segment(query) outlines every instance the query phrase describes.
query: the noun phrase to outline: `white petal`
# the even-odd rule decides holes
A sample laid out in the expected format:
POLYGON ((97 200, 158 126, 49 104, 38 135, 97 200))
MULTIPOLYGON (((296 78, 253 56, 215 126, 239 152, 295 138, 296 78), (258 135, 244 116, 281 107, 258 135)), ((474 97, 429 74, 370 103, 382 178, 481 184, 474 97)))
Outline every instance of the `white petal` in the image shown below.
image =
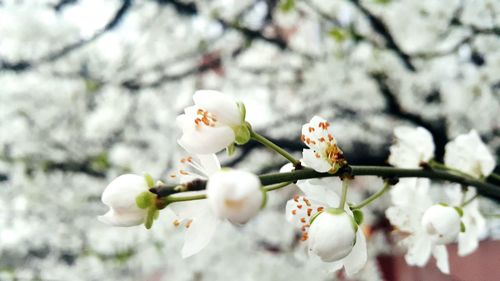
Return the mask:
POLYGON ((127 209, 139 209, 136 205, 136 197, 143 192, 148 190, 148 187, 145 178, 142 176, 131 174, 125 174, 116 178, 107 186, 103 192, 101 199, 103 203, 114 208, 127 209))
MULTIPOLYGON (((207 200, 195 200, 191 201, 176 202, 169 204, 167 208, 170 208, 179 218, 184 219, 191 219, 200 215, 207 212, 211 212, 209 205, 207 200)), ((202 191, 197 191, 195 192, 185 192, 181 195, 177 195, 178 197, 189 196, 193 195, 202 194, 202 191)))
POLYGON ((202 166, 207 174, 207 176, 209 176, 220 170, 221 168, 220 162, 215 154, 207 154, 205 155, 197 155, 197 156, 200 161, 201 166, 202 166))
POLYGON ((446 165, 472 175, 476 177, 487 176, 494 170, 495 162, 493 155, 489 151, 485 144, 482 141, 476 131, 472 130, 467 134, 460 135, 445 145, 445 155, 444 159, 446 165))
POLYGON ((199 216, 193 218, 193 220, 189 228, 186 229, 183 247, 181 251, 182 258, 186 258, 191 256, 197 253, 207 246, 210 241, 213 237, 216 229, 220 221, 216 218, 214 214, 210 212, 206 212, 199 216))
POLYGON ((407 178, 403 179, 400 179, 400 181, 390 189, 391 198, 394 205, 401 206, 406 206, 414 203, 414 193, 416 182, 416 178, 407 178))
POLYGON ((315 201, 325 206, 331 206, 335 207, 339 204, 340 200, 339 196, 334 191, 335 186, 328 186, 315 184, 310 180, 298 181, 297 185, 301 191, 305 194, 307 198, 315 201))
POLYGON ((365 266, 367 259, 367 249, 365 237, 361 229, 358 229, 356 238, 356 242, 350 254, 346 257, 343 260, 344 265, 347 276, 352 276, 361 270, 365 266))
POLYGON ((402 126, 394 128, 394 134, 396 139, 396 143, 390 147, 389 163, 394 166, 405 168, 418 168, 421 162, 428 162, 433 156, 435 149, 432 136, 429 131, 422 127, 413 128, 411 127, 402 126))
POLYGON ((335 272, 343 268, 341 267, 344 267, 344 264, 343 260, 338 260, 340 261, 330 262, 328 264, 328 271, 331 273, 335 272))
POLYGON ((215 115, 218 121, 224 124, 231 125, 237 125, 241 123, 241 114, 238 107, 237 102, 233 97, 224 94, 218 91, 210 90, 199 90, 193 95, 193 99, 196 105, 205 110, 215 115))
POLYGON ((318 116, 314 116, 310 121, 310 122, 303 125, 302 128, 302 135, 306 138, 307 138, 316 142, 316 144, 312 143, 305 143, 310 147, 314 147, 314 148, 322 146, 322 142, 317 141, 322 137, 326 140, 328 140, 328 138, 329 130, 321 127, 320 126, 321 123, 329 123, 324 119, 318 116))
POLYGON ((197 128, 194 124, 192 125, 189 124, 183 128, 183 136, 178 140, 179 144, 192 154, 209 154, 216 153, 224 149, 234 142, 235 138, 234 132, 231 128, 226 126, 220 127, 212 127, 202 126, 197 128))
POLYGON ((436 260, 436 264, 440 271, 446 274, 450 274, 449 269, 448 255, 447 251, 446 246, 442 245, 438 245, 433 248, 432 253, 434 257, 436 260))
POLYGON ((138 225, 143 223, 145 218, 145 212, 137 213, 138 212, 126 213, 122 213, 118 214, 111 208, 107 213, 101 216, 98 216, 98 220, 103 223, 113 226, 124 227, 128 227, 138 225))
POLYGON ((317 158, 313 149, 303 149, 303 160, 306 165, 307 166, 315 170, 315 171, 323 173, 324 172, 328 172, 332 167, 323 157, 317 158))
POLYGON ((478 204, 477 199, 467 205, 464 209, 464 215, 462 219, 465 226, 465 232, 459 234, 458 243, 458 252, 459 256, 465 256, 475 251, 479 245, 479 240, 484 232, 486 231, 486 223, 484 218, 478 209, 478 204))
POLYGON ((395 226, 398 230, 408 232, 413 232, 414 228, 411 217, 410 210, 404 207, 394 206, 387 208, 385 213, 388 220, 390 221, 391 225, 395 226))
POLYGON ((427 235, 423 234, 415 234, 415 235, 405 239, 404 242, 408 244, 408 251, 405 257, 406 262, 410 265, 416 265, 421 267, 426 264, 430 257, 432 248, 431 241, 427 235))
POLYGON ((465 256, 470 254, 476 250, 479 244, 476 227, 470 224, 468 228, 466 225, 466 232, 462 233, 459 234, 458 241, 458 255, 461 256, 465 256))

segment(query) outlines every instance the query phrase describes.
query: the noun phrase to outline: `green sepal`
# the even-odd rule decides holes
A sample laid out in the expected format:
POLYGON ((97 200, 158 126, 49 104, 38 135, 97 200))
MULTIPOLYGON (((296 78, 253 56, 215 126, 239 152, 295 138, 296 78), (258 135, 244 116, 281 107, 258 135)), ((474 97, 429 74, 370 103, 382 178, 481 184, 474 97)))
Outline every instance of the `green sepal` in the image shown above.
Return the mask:
POLYGON ((280 5, 280 9, 281 11, 287 13, 285 12, 290 12, 295 6, 295 0, 282 0, 280 5))
POLYGON ((155 206, 151 206, 148 210, 145 222, 145 227, 146 229, 150 229, 152 227, 153 223, 154 219, 155 221, 155 216, 159 216, 156 213, 158 212, 159 213, 155 206))
POLYGON ((263 196, 261 206, 260 208, 263 209, 267 204, 268 200, 268 196, 267 191, 263 188, 261 188, 262 196, 263 196))
POLYGON ((445 207, 449 207, 449 205, 447 203, 441 202, 437 204, 445 207))
POLYGON ((465 224, 462 222, 460 224, 460 232, 464 233, 466 230, 465 224))
POLYGON ((233 127, 233 129, 235 136, 235 140, 236 144, 241 145, 245 144, 249 141, 251 137, 251 133, 249 128, 248 127, 244 122, 243 124, 233 127))
MULTIPOLYGON (((353 216, 348 216, 350 217, 352 226, 355 233, 358 231, 358 225, 356 221, 356 218, 353 216)), ((354 242, 355 244, 355 241, 354 242)))
POLYGON ((146 173, 144 173, 144 177, 146 181, 148 187, 150 188, 154 187, 154 181, 150 174, 146 173))
POLYGON ((358 225, 362 224, 363 220, 364 220, 364 216, 362 211, 358 209, 355 209, 351 212, 353 212, 353 216, 356 223, 358 225))
POLYGON ((232 144, 230 144, 227 148, 226 146, 226 151, 228 156, 232 156, 233 155, 235 151, 235 146, 233 142, 232 144))
POLYGON ((333 28, 328 31, 328 35, 334 40, 337 42, 341 42, 345 41, 348 37, 349 33, 345 30, 340 28, 333 28))
POLYGON ((153 205, 152 202, 153 202, 152 197, 153 194, 148 191, 144 191, 136 197, 136 205, 141 209, 146 209, 153 205))
POLYGON ((463 218, 464 213, 463 209, 459 207, 453 207, 457 212, 461 218, 462 216, 463 218))
POLYGON ((246 115, 246 108, 244 104, 245 103, 239 102, 237 104, 239 109, 241 118, 241 122, 242 124, 245 123, 246 115))

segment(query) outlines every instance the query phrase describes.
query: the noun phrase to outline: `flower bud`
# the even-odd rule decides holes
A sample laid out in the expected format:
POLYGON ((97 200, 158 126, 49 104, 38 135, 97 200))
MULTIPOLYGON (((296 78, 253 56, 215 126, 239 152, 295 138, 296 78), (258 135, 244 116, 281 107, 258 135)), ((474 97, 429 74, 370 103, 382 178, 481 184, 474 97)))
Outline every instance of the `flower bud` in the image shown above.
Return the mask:
POLYGON ((260 209, 264 199, 263 192, 260 188, 261 184, 259 178, 255 175, 248 172, 236 170, 222 170, 210 176, 207 185, 207 197, 210 205, 215 214, 220 218, 227 219, 231 222, 237 224, 241 224, 245 223, 257 214, 260 209))
POLYGON ((452 242, 457 238, 459 233, 461 229, 461 225, 460 214, 455 208, 438 204, 430 207, 426 210, 422 218, 422 225, 427 233, 435 243, 439 245, 446 244, 452 242))
POLYGON ((342 210, 334 209, 321 213, 315 218, 311 225, 309 232, 309 250, 313 252, 321 258, 325 262, 330 262, 337 261, 347 256, 352 250, 356 242, 356 236, 357 226, 354 221, 354 218, 342 210))
POLYGON ((132 226, 141 224, 145 221, 147 214, 147 209, 142 209, 137 205, 136 200, 141 194, 148 191, 148 185, 145 177, 132 174, 126 174, 118 177, 111 182, 105 189, 102 195, 101 199, 104 204, 110 207, 110 210, 105 214, 97 218, 101 221, 106 224, 114 226, 132 226))

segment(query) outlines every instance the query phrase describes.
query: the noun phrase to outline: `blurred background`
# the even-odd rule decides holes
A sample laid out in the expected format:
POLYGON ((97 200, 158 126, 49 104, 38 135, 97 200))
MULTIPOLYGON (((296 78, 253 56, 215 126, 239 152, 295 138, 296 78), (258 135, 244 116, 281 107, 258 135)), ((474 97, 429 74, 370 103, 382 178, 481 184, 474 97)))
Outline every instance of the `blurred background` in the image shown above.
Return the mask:
MULTIPOLYGON (((142 227, 114 228, 102 224, 95 219, 107 210, 100 200, 100 194, 111 179, 125 172, 141 173, 146 171, 156 178, 166 178, 184 152, 175 144, 179 133, 174 122, 197 89, 218 89, 245 102, 248 119, 256 130, 299 156, 302 148, 299 138, 301 125, 317 114, 330 120, 336 136, 350 163, 385 165, 394 127, 400 125, 423 126, 433 134, 438 160, 442 158, 446 141, 475 128, 498 160, 500 151, 500 2, 495 0, 305 0, 220 0, 214 1, 154 0, 0 0, 0 280, 337 280, 345 277, 327 272, 324 266, 307 260, 294 229, 284 220, 284 204, 294 190, 274 192, 269 205, 254 221, 241 228, 225 224, 217 230, 215 239, 204 251, 186 260, 181 259, 182 233, 160 219, 149 232, 142 227)), ((402 252, 391 244, 390 230, 382 215, 389 202, 386 198, 370 207, 366 220, 371 224, 369 244, 370 260, 355 280, 499 280, 498 258, 500 245, 491 239, 500 238, 500 223, 497 217, 489 220, 490 230, 480 249, 471 256, 456 259, 456 246, 450 246, 451 276, 441 275, 431 260, 425 269, 408 268, 401 257, 402 252)), ((284 161, 255 143, 249 143, 230 158, 221 153, 222 164, 261 173, 277 171, 284 161)), ((370 177, 359 179, 351 196, 356 201, 380 187, 381 181, 370 177)), ((483 210, 499 210, 491 200, 483 199, 483 210)))

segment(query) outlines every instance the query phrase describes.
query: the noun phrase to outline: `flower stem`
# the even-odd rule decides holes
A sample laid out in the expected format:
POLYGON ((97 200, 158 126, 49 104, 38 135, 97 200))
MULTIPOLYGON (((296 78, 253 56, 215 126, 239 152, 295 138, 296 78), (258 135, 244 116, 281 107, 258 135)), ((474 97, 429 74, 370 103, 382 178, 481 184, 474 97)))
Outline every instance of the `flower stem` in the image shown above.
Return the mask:
POLYGON ((384 185, 380 190, 375 193, 358 204, 351 207, 351 209, 360 209, 371 203, 380 197, 387 191, 390 189, 390 184, 386 181, 385 180, 384 185))
POLYGON ((342 181, 342 192, 341 197, 338 208, 343 210, 347 199, 347 194, 349 183, 349 179, 347 178, 343 178, 342 181))
POLYGON ((281 183, 273 185, 265 186, 263 189, 267 192, 279 189, 287 186, 291 184, 293 182, 285 182, 281 183))
MULTIPOLYGON (((468 186, 472 186, 476 187, 479 194, 500 201, 500 186, 474 178, 466 177, 443 170, 415 169, 407 169, 383 166, 349 166, 351 175, 356 176, 378 176, 386 178, 394 177, 399 178, 427 178, 435 180, 444 180, 457 183, 468 186)), ((269 185, 284 182, 315 178, 332 177, 338 177, 346 173, 343 170, 339 171, 336 173, 320 173, 308 168, 304 168, 302 169, 284 173, 273 173, 261 175, 259 177, 263 185, 269 185)))
POLYGON ((484 214, 485 217, 489 218, 500 219, 500 214, 484 214))
POLYGON ((488 176, 493 179, 494 179, 499 182, 500 182, 500 175, 495 173, 492 173, 488 176))
POLYGON ((168 196, 165 198, 168 203, 179 202, 188 201, 205 199, 207 198, 205 194, 198 194, 200 195, 184 196, 174 196, 172 195, 168 196))
POLYGON ((472 176, 457 169, 452 168, 447 166, 444 164, 434 160, 430 160, 429 163, 428 163, 431 168, 436 169, 446 170, 459 175, 470 178, 474 178, 472 176))
MULTIPOLYGON (((320 173, 308 168, 304 168, 290 172, 278 173, 272 173, 260 175, 259 177, 263 186, 276 184, 294 182, 298 180, 317 178, 345 176, 346 169, 351 176, 377 176, 385 178, 427 178, 435 180, 444 180, 457 183, 466 186, 473 186, 477 188, 478 194, 494 199, 500 203, 500 186, 478 179, 468 177, 464 177, 444 170, 420 169, 407 169, 384 166, 348 166, 335 173, 320 173)), ((171 202, 192 200, 187 198, 182 200, 180 196, 170 196, 174 193, 178 193, 172 187, 166 186, 153 191, 159 198, 168 197, 171 202)), ((198 180, 190 183, 191 187, 187 190, 204 190, 207 182, 203 180, 198 180)), ((272 190, 279 189, 277 185, 272 190)), ((192 199, 194 200, 201 199, 205 197, 192 199)))
POLYGON ((469 199, 465 201, 461 204, 461 207, 464 207, 473 201, 478 197, 478 194, 475 195, 469 199))
POLYGON ((272 150, 273 150, 281 155, 289 161, 295 166, 297 166, 300 162, 300 161, 296 159, 290 154, 286 151, 263 136, 251 130, 251 138, 256 141, 262 144, 272 150))

